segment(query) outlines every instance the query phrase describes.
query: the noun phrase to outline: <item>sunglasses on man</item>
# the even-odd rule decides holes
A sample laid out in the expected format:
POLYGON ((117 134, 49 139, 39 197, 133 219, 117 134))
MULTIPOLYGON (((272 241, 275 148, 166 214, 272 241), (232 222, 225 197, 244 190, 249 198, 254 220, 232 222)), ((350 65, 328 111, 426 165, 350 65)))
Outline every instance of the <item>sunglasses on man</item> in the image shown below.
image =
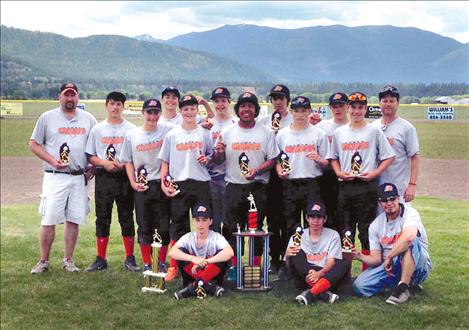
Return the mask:
POLYGON ((364 94, 356 93, 355 93, 348 96, 348 100, 351 102, 358 101, 366 101, 367 99, 367 98, 364 94))
POLYGON ((398 200, 398 196, 393 196, 383 199, 380 198, 379 201, 384 203, 389 202, 394 202, 397 198, 398 200))

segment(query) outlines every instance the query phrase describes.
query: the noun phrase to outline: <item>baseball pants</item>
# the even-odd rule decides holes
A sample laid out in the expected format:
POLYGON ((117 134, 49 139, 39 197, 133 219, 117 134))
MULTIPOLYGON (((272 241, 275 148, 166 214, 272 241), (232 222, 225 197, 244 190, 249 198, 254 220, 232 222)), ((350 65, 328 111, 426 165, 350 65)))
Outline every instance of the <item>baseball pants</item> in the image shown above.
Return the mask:
POLYGON ((225 216, 224 203, 226 187, 226 183, 224 179, 224 175, 222 175, 217 178, 213 178, 210 182, 210 187, 211 199, 213 207, 213 222, 210 229, 216 232, 221 233, 221 224, 225 222, 225 216))
POLYGON ((274 166, 270 171, 270 178, 267 187, 267 203, 266 212, 268 229, 272 234, 269 243, 270 254, 272 261, 272 263, 278 267, 281 262, 281 256, 284 253, 286 245, 286 223, 284 214, 282 209, 283 199, 283 180, 279 178, 274 166))
POLYGON ((324 226, 335 230, 339 231, 337 216, 338 194, 339 185, 338 183, 338 179, 333 170, 326 170, 321 178, 320 182, 321 196, 323 201, 326 208, 327 216, 327 221, 324 226))

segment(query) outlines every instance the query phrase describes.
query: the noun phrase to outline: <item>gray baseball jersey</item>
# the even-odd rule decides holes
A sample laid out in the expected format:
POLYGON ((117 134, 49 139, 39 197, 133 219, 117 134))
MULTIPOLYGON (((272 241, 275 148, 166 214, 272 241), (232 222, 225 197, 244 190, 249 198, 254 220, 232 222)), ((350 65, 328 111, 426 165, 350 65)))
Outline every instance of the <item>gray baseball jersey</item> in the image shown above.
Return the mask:
POLYGON ((165 137, 174 127, 173 125, 166 123, 162 123, 158 121, 156 130, 150 131, 146 131, 141 128, 143 127, 136 127, 130 130, 126 135, 121 151, 118 156, 118 160, 121 162, 133 163, 135 170, 135 176, 138 178, 137 170, 142 166, 147 170, 147 180, 160 180, 160 171, 161 161, 157 158, 165 137))
MULTIPOLYGON (((301 238, 301 249, 305 252, 308 263, 323 267, 326 265, 327 259, 332 258, 338 259, 342 259, 342 255, 341 242, 339 234, 334 230, 327 228, 323 228, 323 230, 319 240, 318 241, 314 241, 310 238, 309 227, 303 231, 301 238)), ((288 246, 293 246, 293 240, 291 237, 288 246)))
MULTIPOLYGON (((213 121, 213 125, 211 129, 210 130, 211 135, 214 145, 220 134, 223 129, 227 127, 236 123, 237 123, 237 118, 230 116, 229 118, 223 121, 222 121, 215 119, 213 121)), ((223 163, 215 166, 209 170, 211 177, 213 177, 225 174, 226 170, 226 166, 225 163, 223 163)))
POLYGON ((180 246, 187 253, 204 259, 209 258, 217 254, 222 250, 229 245, 226 239, 220 234, 211 230, 210 230, 207 238, 204 244, 200 246, 197 246, 197 232, 190 232, 186 234, 179 239, 176 244, 180 246))
MULTIPOLYGON (((178 112, 174 118, 168 119, 161 115, 159 121, 169 123, 176 126, 179 125, 181 125, 183 122, 183 118, 180 112, 178 112)), ((196 120, 198 124, 202 123, 205 117, 201 116, 202 115, 197 115, 196 118, 196 120)))
POLYGON ((399 238, 403 229, 409 226, 415 226, 418 231, 417 238, 420 242, 424 253, 430 263, 428 248, 428 237, 418 212, 409 205, 405 205, 401 204, 401 215, 391 221, 388 222, 385 211, 376 217, 369 227, 369 234, 370 250, 377 250, 381 251, 383 260, 388 255, 399 238))
MULTIPOLYGON (((272 113, 257 119, 257 122, 265 126, 274 131, 272 127, 272 113)), ((289 111, 288 110, 286 116, 281 119, 280 122, 280 129, 282 129, 289 126, 293 121, 293 117, 289 111)))
POLYGON ((202 154, 210 158, 213 153, 213 143, 209 131, 198 125, 196 129, 189 131, 184 129, 179 125, 174 128, 165 138, 158 157, 169 164, 169 173, 175 181, 182 181, 190 179, 201 181, 210 181, 210 176, 206 167, 200 164, 197 160, 198 156, 202 154))
MULTIPOLYGON (((248 180, 241 174, 239 164, 239 158, 242 153, 246 154, 249 160, 248 167, 253 169, 258 167, 267 160, 272 159, 278 156, 279 150, 275 142, 274 132, 262 124, 256 123, 254 127, 248 129, 240 127, 239 124, 232 125, 226 128, 221 132, 217 142, 220 140, 226 144, 226 172, 225 181, 238 184, 247 184, 253 182, 248 180)), ((267 183, 269 179, 269 171, 255 177, 255 180, 267 183)))
POLYGON ((352 157, 358 153, 361 159, 361 166, 360 173, 363 173, 374 170, 378 167, 380 161, 393 157, 395 155, 393 150, 382 131, 378 128, 370 124, 366 124, 362 129, 352 129, 349 124, 336 129, 333 136, 332 146, 330 154, 328 158, 333 159, 338 159, 342 171, 352 173, 351 167, 352 157))
MULTIPOLYGON (((323 130, 326 134, 328 142, 328 155, 326 158, 330 158, 330 153, 332 149, 332 145, 333 135, 336 129, 345 125, 347 125, 347 123, 343 124, 338 124, 334 121, 333 117, 332 119, 323 120, 316 124, 315 126, 323 130)), ((325 168, 332 171, 332 168, 330 164, 325 168)))
MULTIPOLYGON (((56 159, 60 159, 60 150, 65 142, 69 149, 69 167, 70 171, 76 171, 87 168, 88 163, 85 151, 87 140, 91 130, 97 123, 96 119, 88 112, 77 108, 75 117, 71 119, 67 118, 61 108, 58 108, 44 112, 39 118, 30 139, 35 141, 39 144, 43 145, 47 152, 56 159)), ((44 162, 44 170, 56 170, 46 162, 44 162)))
POLYGON ((309 159, 307 156, 309 153, 314 151, 320 155, 320 157, 324 159, 328 153, 328 142, 324 131, 314 126, 310 125, 307 128, 301 131, 293 131, 290 126, 280 130, 276 137, 276 142, 279 149, 288 155, 290 164, 292 169, 288 177, 289 179, 314 178, 323 175, 323 168, 313 160, 309 159))
POLYGON ((396 155, 395 159, 391 164, 380 176, 380 183, 390 182, 396 185, 400 196, 404 196, 405 190, 406 190, 410 179, 411 169, 411 157, 419 153, 419 142, 416 129, 411 123, 399 117, 383 128, 381 120, 375 120, 372 124, 382 130, 392 147, 396 155))
POLYGON ((96 156, 101 159, 108 159, 108 151, 111 150, 117 158, 122 148, 126 134, 130 130, 136 127, 134 124, 124 119, 122 123, 118 124, 110 124, 108 120, 104 120, 93 127, 89 135, 86 147, 86 154, 90 156, 96 156))

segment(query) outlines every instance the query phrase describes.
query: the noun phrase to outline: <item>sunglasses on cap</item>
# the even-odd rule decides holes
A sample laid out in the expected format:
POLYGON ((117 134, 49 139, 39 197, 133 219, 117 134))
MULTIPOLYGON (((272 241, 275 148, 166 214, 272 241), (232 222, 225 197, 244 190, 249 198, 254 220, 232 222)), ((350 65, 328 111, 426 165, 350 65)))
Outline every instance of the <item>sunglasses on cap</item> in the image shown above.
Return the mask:
POLYGON ((348 100, 352 102, 357 101, 366 101, 367 99, 367 98, 364 94, 356 93, 348 96, 348 100))
POLYGON ((390 196, 392 197, 388 197, 383 199, 380 198, 380 200, 379 198, 380 202, 385 202, 383 203, 390 202, 394 202, 397 198, 398 200, 398 196, 390 196))

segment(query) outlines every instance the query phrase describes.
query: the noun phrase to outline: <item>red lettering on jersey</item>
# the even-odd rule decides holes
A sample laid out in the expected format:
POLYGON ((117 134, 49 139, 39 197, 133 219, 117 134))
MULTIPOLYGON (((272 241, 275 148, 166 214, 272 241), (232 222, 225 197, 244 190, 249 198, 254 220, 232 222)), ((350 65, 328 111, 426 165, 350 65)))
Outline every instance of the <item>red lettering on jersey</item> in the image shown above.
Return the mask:
POLYGON ((188 142, 180 143, 176 145, 176 150, 181 151, 186 151, 199 150, 203 149, 203 143, 199 141, 190 141, 188 142))
POLYGON ((159 141, 149 142, 151 143, 141 144, 136 146, 136 150, 139 152, 151 151, 159 148, 162 146, 163 140, 157 140, 159 141))
POLYGON ((315 144, 303 144, 299 145, 287 146, 285 148, 285 152, 288 153, 293 153, 310 152, 314 151, 317 149, 315 144))
POLYGON ((399 233, 393 236, 387 237, 386 236, 379 239, 380 243, 383 245, 390 245, 394 244, 398 240, 401 235, 401 233, 399 233))
POLYGON ((231 146, 233 150, 240 151, 256 151, 261 150, 261 144, 259 143, 242 142, 240 143, 233 143, 231 146))
POLYGON ((323 252, 315 254, 307 254, 307 260, 310 262, 317 263, 321 261, 326 258, 327 258, 328 254, 328 252, 326 251, 323 252))
POLYGON ((387 139, 391 146, 392 145, 393 145, 395 141, 394 142, 394 138, 390 137, 387 138, 387 139))
POLYGON ((113 144, 122 144, 124 141, 124 137, 101 137, 101 143, 106 145, 113 144))
POLYGON ((82 135, 86 135, 86 128, 80 127, 62 127, 58 128, 58 133, 62 135, 68 135, 73 136, 82 135))
POLYGON ((343 151, 350 151, 355 152, 353 151, 368 149, 369 147, 369 142, 361 141, 359 142, 352 142, 342 143, 341 147, 343 151))

